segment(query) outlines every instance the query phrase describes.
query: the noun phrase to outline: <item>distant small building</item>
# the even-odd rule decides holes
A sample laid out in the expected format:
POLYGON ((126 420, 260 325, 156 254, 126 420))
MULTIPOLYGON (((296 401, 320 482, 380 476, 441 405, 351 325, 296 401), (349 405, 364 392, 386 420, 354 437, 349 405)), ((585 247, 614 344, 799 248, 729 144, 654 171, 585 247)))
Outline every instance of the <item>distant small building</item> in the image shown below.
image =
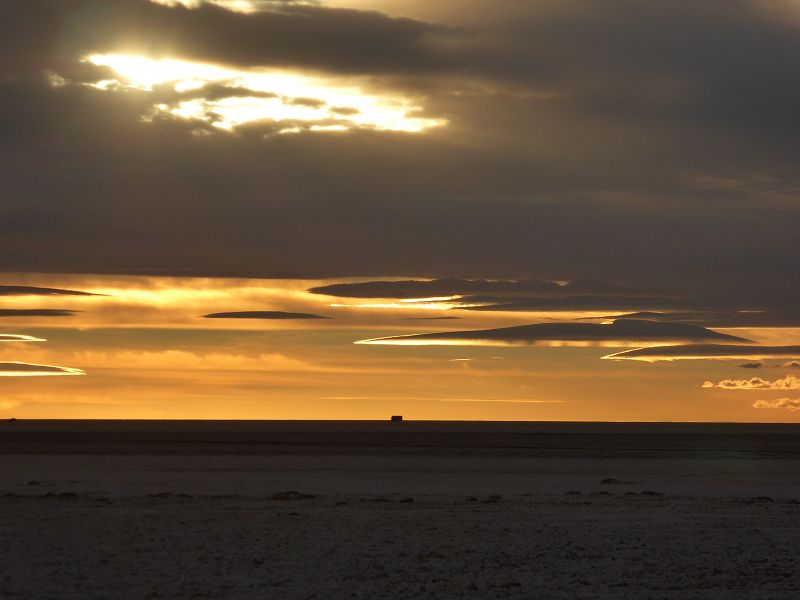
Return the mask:
POLYGON ((395 415, 391 416, 391 421, 394 422, 402 422, 403 420, 403 416, 401 415, 395 415))

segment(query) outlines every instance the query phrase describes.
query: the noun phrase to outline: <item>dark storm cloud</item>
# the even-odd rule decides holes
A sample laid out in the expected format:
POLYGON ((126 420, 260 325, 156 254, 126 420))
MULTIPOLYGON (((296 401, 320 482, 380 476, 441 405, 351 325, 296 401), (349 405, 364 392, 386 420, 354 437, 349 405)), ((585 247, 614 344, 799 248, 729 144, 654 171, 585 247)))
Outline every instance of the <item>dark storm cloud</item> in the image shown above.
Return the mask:
POLYGON ((757 362, 748 362, 737 365, 741 368, 748 369, 759 369, 763 367, 764 365, 765 364, 759 361, 757 362))
POLYGON ((203 318, 218 319, 251 319, 274 320, 301 319, 328 319, 329 317, 322 316, 314 314, 277 311, 241 311, 239 312, 223 312, 204 315, 203 318))
POLYGON ((2 27, 7 39, 0 47, 12 57, 40 65, 47 62, 47 51, 60 58, 66 53, 119 52, 175 57, 242 66, 298 66, 342 71, 347 73, 429 70, 441 60, 429 45, 429 36, 450 34, 446 27, 406 18, 393 18, 378 12, 327 8, 316 6, 287 4, 263 11, 245 14, 206 4, 195 8, 167 7, 143 0, 31 0, 14 6, 9 17, 17 25, 2 27))
POLYGON ((72 290, 53 288, 47 288, 27 286, 20 286, 0 285, 0 296, 13 296, 22 295, 45 296, 96 296, 97 294, 87 292, 72 290))
POLYGON ((686 359, 693 360, 709 359, 720 360, 726 360, 746 358, 753 359, 763 359, 793 357, 800 357, 800 346, 750 346, 698 344, 696 345, 687 345, 643 348, 625 351, 602 357, 607 359, 620 360, 639 360, 648 362, 682 360, 686 359))
POLYGON ((73 316, 78 312, 73 310, 51 309, 0 309, 0 318, 5 317, 68 317, 73 316))
MULTIPOLYGON (((283 272, 347 275, 564 279, 590 278, 620 282, 633 290, 678 289, 692 296, 691 304, 657 294, 574 291, 562 306, 626 311, 711 308, 769 309, 783 325, 800 298, 796 225, 800 216, 798 123, 800 46, 797 23, 769 15, 756 0, 649 3, 623 0, 611 10, 601 0, 486 3, 440 5, 438 23, 394 18, 380 13, 297 5, 245 16, 208 5, 198 9, 169 8, 142 1, 32 0, 10 3, 0 27, 0 270, 267 274, 283 272), (109 77, 109 71, 78 62, 82 53, 130 51, 253 67, 294 65, 323 73, 364 75, 369 86, 417 96, 424 113, 449 119, 449 125, 420 135, 357 130, 336 136, 307 133, 274 137, 275 123, 266 121, 228 133, 194 121, 163 117, 146 120, 154 102, 179 99, 174 91, 95 90, 79 84, 109 77), (58 88, 49 84, 45 70, 70 80, 58 88)), ((513 304, 494 290, 465 291, 517 310, 540 309, 544 302, 531 290, 513 304)), ((241 92, 223 83, 181 98, 221 98, 241 92)))
POLYGON ((749 340, 716 332, 697 326, 674 323, 663 323, 639 320, 619 320, 609 325, 582 323, 544 323, 486 330, 443 332, 398 336, 365 340, 358 343, 386 344, 401 343, 425 343, 492 342, 532 344, 539 342, 635 342, 667 341, 680 342, 715 340, 734 342, 749 342, 749 340))

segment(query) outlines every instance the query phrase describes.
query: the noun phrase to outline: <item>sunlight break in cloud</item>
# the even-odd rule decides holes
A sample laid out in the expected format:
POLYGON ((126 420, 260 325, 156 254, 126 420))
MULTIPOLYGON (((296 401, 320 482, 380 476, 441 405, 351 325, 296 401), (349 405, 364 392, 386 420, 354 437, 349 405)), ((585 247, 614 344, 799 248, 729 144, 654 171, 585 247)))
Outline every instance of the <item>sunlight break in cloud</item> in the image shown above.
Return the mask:
POLYGON ((121 78, 96 82, 91 86, 108 91, 130 88, 154 93, 155 86, 170 85, 174 92, 169 102, 154 102, 152 118, 156 116, 170 116, 203 122, 216 128, 229 131, 246 124, 271 121, 285 124, 277 133, 298 133, 305 130, 322 131, 343 131, 358 128, 415 133, 446 124, 446 120, 413 115, 422 108, 410 99, 395 95, 367 93, 350 83, 330 77, 314 76, 277 69, 241 70, 214 65, 173 59, 153 59, 142 56, 119 54, 94 54, 84 58, 90 63, 111 68, 121 78), (203 90, 212 84, 223 88, 227 94, 217 94, 213 97, 204 97, 203 90))
POLYGON ((256 12, 273 7, 290 4, 312 4, 312 2, 302 2, 294 0, 150 0, 150 2, 170 7, 175 7, 180 6, 192 9, 201 7, 204 4, 212 4, 228 10, 247 14, 256 12))
POLYGON ((800 389, 800 378, 788 374, 786 377, 773 381, 766 380, 759 377, 754 377, 750 379, 740 380, 724 380, 715 384, 711 381, 707 381, 703 384, 702 388, 716 388, 728 390, 795 390, 800 389))

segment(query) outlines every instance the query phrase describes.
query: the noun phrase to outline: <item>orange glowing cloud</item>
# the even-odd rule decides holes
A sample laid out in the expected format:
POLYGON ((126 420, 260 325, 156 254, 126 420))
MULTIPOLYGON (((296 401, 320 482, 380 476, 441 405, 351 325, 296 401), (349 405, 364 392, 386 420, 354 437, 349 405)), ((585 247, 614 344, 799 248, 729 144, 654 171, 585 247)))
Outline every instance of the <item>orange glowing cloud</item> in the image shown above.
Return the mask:
POLYGON ((800 378, 788 374, 786 377, 773 381, 766 380, 759 377, 741 380, 724 380, 717 383, 706 381, 702 387, 707 389, 716 388, 727 390, 795 390, 800 389, 800 378))
POLYGON ((753 405, 754 408, 763 409, 782 409, 792 411, 800 411, 800 399, 780 398, 782 399, 770 400, 762 400, 756 401, 753 405))

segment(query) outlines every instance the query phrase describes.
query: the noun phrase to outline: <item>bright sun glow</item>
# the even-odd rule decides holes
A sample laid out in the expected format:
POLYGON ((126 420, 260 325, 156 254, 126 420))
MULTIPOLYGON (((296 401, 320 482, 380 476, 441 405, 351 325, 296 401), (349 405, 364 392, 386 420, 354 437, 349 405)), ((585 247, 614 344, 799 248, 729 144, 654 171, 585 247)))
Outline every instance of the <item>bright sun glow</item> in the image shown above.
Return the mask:
POLYGON ((171 7, 180 6, 188 8, 197 8, 205 4, 212 4, 236 12, 249 13, 256 12, 271 4, 275 4, 275 2, 260 0, 262 1, 254 0, 150 0, 151 2, 171 7))
POLYGON ((446 124, 446 120, 413 116, 421 108, 412 101, 398 96, 369 94, 347 82, 278 70, 244 71, 208 64, 169 59, 157 60, 139 56, 115 54, 94 54, 86 58, 93 65, 110 67, 121 80, 103 80, 91 85, 102 90, 136 89, 154 92, 157 86, 169 86, 175 98, 154 105, 155 114, 201 121, 221 129, 230 130, 245 124, 259 122, 275 122, 286 126, 278 127, 278 133, 297 133, 305 130, 322 131, 342 131, 354 128, 362 128, 415 133, 446 124), (212 84, 223 87, 225 93, 205 98, 202 89, 212 84))

